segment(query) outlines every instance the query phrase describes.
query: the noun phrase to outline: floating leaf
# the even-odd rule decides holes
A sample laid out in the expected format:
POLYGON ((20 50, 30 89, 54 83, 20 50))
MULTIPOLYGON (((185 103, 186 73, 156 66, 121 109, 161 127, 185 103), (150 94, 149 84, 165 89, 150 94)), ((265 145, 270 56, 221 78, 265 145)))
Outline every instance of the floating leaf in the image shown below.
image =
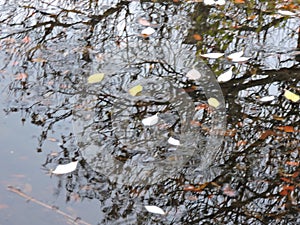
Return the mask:
POLYGON ((298 15, 296 13, 286 10, 279 10, 277 11, 280 15, 287 16, 293 16, 298 15))
POLYGON ((145 206, 146 210, 151 213, 159 214, 163 215, 167 214, 162 209, 156 206, 150 205, 149 206, 145 206))
POLYGON ((240 57, 236 58, 234 58, 233 57, 232 62, 246 62, 252 57, 240 57))
POLYGON ((201 54, 199 55, 206 58, 215 59, 222 57, 224 54, 225 53, 208 53, 206 54, 201 54))
POLYGON ((177 146, 180 145, 180 141, 172 137, 171 136, 168 140, 168 142, 169 144, 177 146))
POLYGON ((20 80, 24 81, 28 78, 28 74, 24 73, 18 73, 15 78, 16 80, 20 80))
POLYGON ((34 58, 33 57, 32 62, 36 62, 41 63, 47 62, 47 60, 42 58, 34 58))
POLYGON ((74 161, 76 162, 71 162, 67 164, 62 165, 58 165, 54 171, 51 172, 54 174, 64 174, 69 173, 73 171, 77 168, 78 161, 74 161))
POLYGON ((213 107, 216 108, 220 105, 220 103, 217 99, 212 97, 213 98, 209 98, 208 100, 208 104, 213 107))
POLYGON ((196 80, 201 78, 201 75, 199 71, 195 69, 191 69, 191 70, 187 72, 186 77, 187 77, 192 80, 196 80))
POLYGON ((202 2, 206 5, 225 5, 225 0, 205 0, 202 2))
POLYGON ((89 76, 87 82, 90 83, 97 83, 103 80, 104 76, 105 76, 104 73, 96 73, 94 74, 89 76))
POLYGON ((144 18, 140 18, 138 21, 141 25, 146 26, 150 26, 151 24, 148 20, 144 18))
POLYGON ((298 102, 300 100, 300 96, 288 90, 285 90, 284 95, 285 98, 294 102, 298 102))
POLYGON ((269 102, 274 100, 275 98, 275 96, 265 96, 261 98, 258 100, 261 102, 269 102))
POLYGON ((218 82, 226 82, 232 79, 232 75, 233 75, 232 71, 234 67, 232 67, 234 66, 230 67, 230 69, 223 73, 217 78, 218 82))
POLYGON ((143 29, 141 33, 142 35, 147 37, 153 34, 154 32, 155 34, 155 29, 151 28, 153 27, 148 27, 144 29, 143 29))
POLYGON ((143 90, 143 87, 141 85, 137 85, 129 89, 129 94, 133 96, 135 96, 143 90))
POLYGON ((289 132, 287 133, 291 132, 289 133, 295 132, 295 130, 293 126, 279 126, 276 128, 285 132, 289 132))
POLYGON ((143 125, 148 126, 152 126, 156 124, 157 122, 158 124, 159 118, 157 114, 154 115, 146 118, 145 117, 142 121, 143 125))
POLYGON ((243 56, 244 52, 242 49, 241 51, 233 53, 227 56, 227 58, 231 59, 231 60, 235 58, 239 58, 243 56))

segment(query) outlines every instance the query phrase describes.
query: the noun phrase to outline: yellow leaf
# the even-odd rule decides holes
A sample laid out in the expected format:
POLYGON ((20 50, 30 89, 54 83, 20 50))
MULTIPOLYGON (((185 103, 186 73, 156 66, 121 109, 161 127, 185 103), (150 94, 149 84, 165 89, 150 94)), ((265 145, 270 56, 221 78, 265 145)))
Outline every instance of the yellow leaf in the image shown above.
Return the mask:
POLYGON ((215 98, 211 97, 213 98, 209 98, 208 100, 208 104, 213 107, 216 108, 220 105, 219 101, 215 98))
POLYGON ((89 76, 87 81, 89 82, 87 83, 97 83, 103 80, 104 76, 105 76, 104 73, 96 73, 94 74, 89 76))
POLYGON ((129 89, 129 94, 133 96, 135 96, 144 89, 143 88, 141 85, 137 85, 129 89))
POLYGON ((294 102, 298 102, 300 100, 300 96, 296 94, 295 94, 292 92, 288 90, 285 90, 284 95, 285 98, 294 102))

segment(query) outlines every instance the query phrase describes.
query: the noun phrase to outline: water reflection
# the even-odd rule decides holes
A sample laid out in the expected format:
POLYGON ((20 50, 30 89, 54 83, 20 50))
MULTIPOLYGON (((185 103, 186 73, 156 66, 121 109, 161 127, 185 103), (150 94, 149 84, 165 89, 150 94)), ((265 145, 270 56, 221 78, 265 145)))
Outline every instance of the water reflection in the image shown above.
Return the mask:
MULTIPOLYGON (((139 186, 122 185, 110 181, 87 163, 75 142, 74 136, 69 130, 61 133, 61 143, 58 154, 48 154, 44 166, 49 169, 60 163, 66 163, 75 159, 81 160, 77 171, 60 179, 58 187, 67 190, 67 202, 71 199, 71 193, 75 193, 82 199, 98 199, 103 218, 98 219, 99 224, 202 224, 209 223, 232 224, 293 224, 299 223, 299 159, 299 102, 294 103, 283 96, 284 90, 287 89, 299 94, 299 62, 297 50, 299 46, 299 18, 279 15, 277 7, 299 13, 298 5, 284 1, 237 4, 228 1, 225 6, 205 6, 201 3, 180 2, 175 4, 166 1, 155 3, 144 1, 87 1, 23 2, 6 1, 1 3, 1 78, 2 96, 6 96, 3 108, 8 114, 19 111, 24 123, 30 122, 42 128, 37 150, 47 152, 43 147, 48 141, 49 133, 56 133, 59 127, 68 126, 74 111, 80 102, 78 97, 98 104, 99 111, 95 111, 102 123, 110 119, 109 109, 116 96, 111 93, 127 90, 130 83, 140 78, 147 79, 146 74, 154 74, 159 78, 171 77, 175 87, 185 90, 198 108, 197 123, 205 136, 213 124, 205 102, 210 96, 205 96, 204 88, 209 86, 200 82, 184 79, 185 71, 179 71, 187 63, 178 56, 187 56, 191 51, 205 53, 215 51, 223 52, 227 54, 244 49, 246 55, 252 57, 248 63, 237 64, 225 58, 205 61, 217 76, 233 65, 234 79, 221 85, 226 104, 228 124, 221 156, 214 160, 218 166, 216 175, 204 179, 209 183, 203 183, 203 172, 189 165, 179 173, 153 185, 139 186), (123 80, 116 76, 112 88, 89 90, 86 80, 90 74, 99 70, 112 76, 117 71, 123 70, 126 66, 127 79, 123 80), (143 205, 155 205, 163 208, 167 215, 163 217, 150 214, 144 209, 143 205), (145 26, 140 22, 143 17, 156 32, 147 38, 139 36, 145 26), (118 58, 118 51, 129 48, 127 57, 118 58), (271 95, 275 97, 272 102, 260 102, 260 98, 271 95), (173 55, 159 50, 166 49, 176 50, 173 55), (115 55, 114 68, 110 66, 110 58, 115 55), (144 66, 133 65, 137 58, 144 66)), ((191 165, 198 165, 205 160, 195 158, 191 165)), ((211 135, 211 143, 219 134, 211 135)), ((153 113, 161 109, 153 108, 153 113)), ((103 88, 102 84, 95 87, 103 88)))

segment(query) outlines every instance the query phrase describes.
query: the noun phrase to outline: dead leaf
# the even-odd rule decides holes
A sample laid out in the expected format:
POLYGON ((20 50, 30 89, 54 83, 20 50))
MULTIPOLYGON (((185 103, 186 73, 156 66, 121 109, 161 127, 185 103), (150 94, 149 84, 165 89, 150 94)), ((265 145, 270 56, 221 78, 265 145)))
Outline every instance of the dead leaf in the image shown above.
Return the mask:
POLYGON ((295 132, 294 127, 292 126, 281 126, 277 127, 277 129, 285 132, 290 133, 295 132))
POLYGON ((20 80, 25 81, 28 77, 29 76, 25 73, 20 73, 18 74, 17 74, 15 78, 16 80, 20 80))

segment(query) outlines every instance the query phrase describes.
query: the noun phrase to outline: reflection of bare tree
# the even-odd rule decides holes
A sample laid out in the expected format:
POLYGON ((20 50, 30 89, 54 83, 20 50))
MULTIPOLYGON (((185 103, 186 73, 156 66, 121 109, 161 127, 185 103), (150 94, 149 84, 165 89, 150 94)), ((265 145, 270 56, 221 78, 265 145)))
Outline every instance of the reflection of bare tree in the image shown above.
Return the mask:
MULTIPOLYGON (((154 38, 173 41, 186 39, 184 32, 189 25, 188 18, 189 14, 193 14, 200 25, 196 30, 190 29, 189 37, 193 37, 193 32, 200 33, 202 39, 197 45, 199 51, 209 51, 218 49, 227 53, 245 48, 245 53, 253 57, 250 63, 235 65, 236 78, 222 85, 222 89, 228 103, 229 123, 224 149, 226 156, 221 160, 224 172, 210 183, 200 184, 201 179, 184 171, 177 176, 162 183, 145 187, 123 187, 110 183, 81 160, 79 170, 66 178, 67 200, 75 193, 82 198, 95 198, 101 201, 101 210, 107 215, 100 224, 110 224, 114 221, 141 224, 149 223, 154 224, 157 218, 152 218, 143 210, 142 205, 157 205, 167 211, 168 215, 156 223, 175 224, 203 224, 208 223, 231 224, 293 224, 299 222, 299 171, 299 103, 293 103, 285 99, 282 94, 285 89, 290 89, 299 94, 299 63, 289 54, 299 43, 299 37, 293 23, 298 18, 272 17, 273 8, 263 9, 267 4, 241 7, 228 3, 230 7, 218 8, 212 7, 201 13, 196 10, 202 7, 202 3, 194 5, 186 3, 177 4, 144 2, 116 1, 113 8, 107 3, 101 4, 97 1, 79 1, 71 4, 66 1, 57 1, 57 3, 32 3, 23 6, 5 7, 1 16, 1 51, 0 57, 2 61, 1 72, 6 75, 24 73, 29 77, 15 80, 8 85, 9 100, 6 112, 21 111, 26 119, 30 118, 32 123, 42 127, 40 142, 41 147, 50 132, 54 132, 58 125, 70 120, 74 106, 74 96, 82 91, 82 84, 94 66, 90 62, 95 60, 100 67, 104 65, 102 58, 121 48, 126 48, 128 42, 142 42, 147 40, 137 36, 144 27, 137 22, 140 17, 146 18, 156 30, 154 38), (277 96, 275 101, 264 103, 259 102, 259 98, 268 95, 277 96), (274 38, 275 33, 277 38, 284 41, 278 43, 274 38)), ((57 156, 49 155, 45 165, 54 162, 63 162, 75 157, 79 157, 80 153, 74 144, 72 134, 67 133, 63 135, 62 153, 57 156)), ((206 61, 218 75, 232 63, 231 61, 206 61)), ((137 48, 136 53, 141 54, 148 50, 137 48)), ((146 62, 153 69, 158 62, 146 62)), ((99 100, 103 101, 109 96, 99 95, 99 100)), ((186 82, 184 87, 192 87, 192 83, 186 82)))

